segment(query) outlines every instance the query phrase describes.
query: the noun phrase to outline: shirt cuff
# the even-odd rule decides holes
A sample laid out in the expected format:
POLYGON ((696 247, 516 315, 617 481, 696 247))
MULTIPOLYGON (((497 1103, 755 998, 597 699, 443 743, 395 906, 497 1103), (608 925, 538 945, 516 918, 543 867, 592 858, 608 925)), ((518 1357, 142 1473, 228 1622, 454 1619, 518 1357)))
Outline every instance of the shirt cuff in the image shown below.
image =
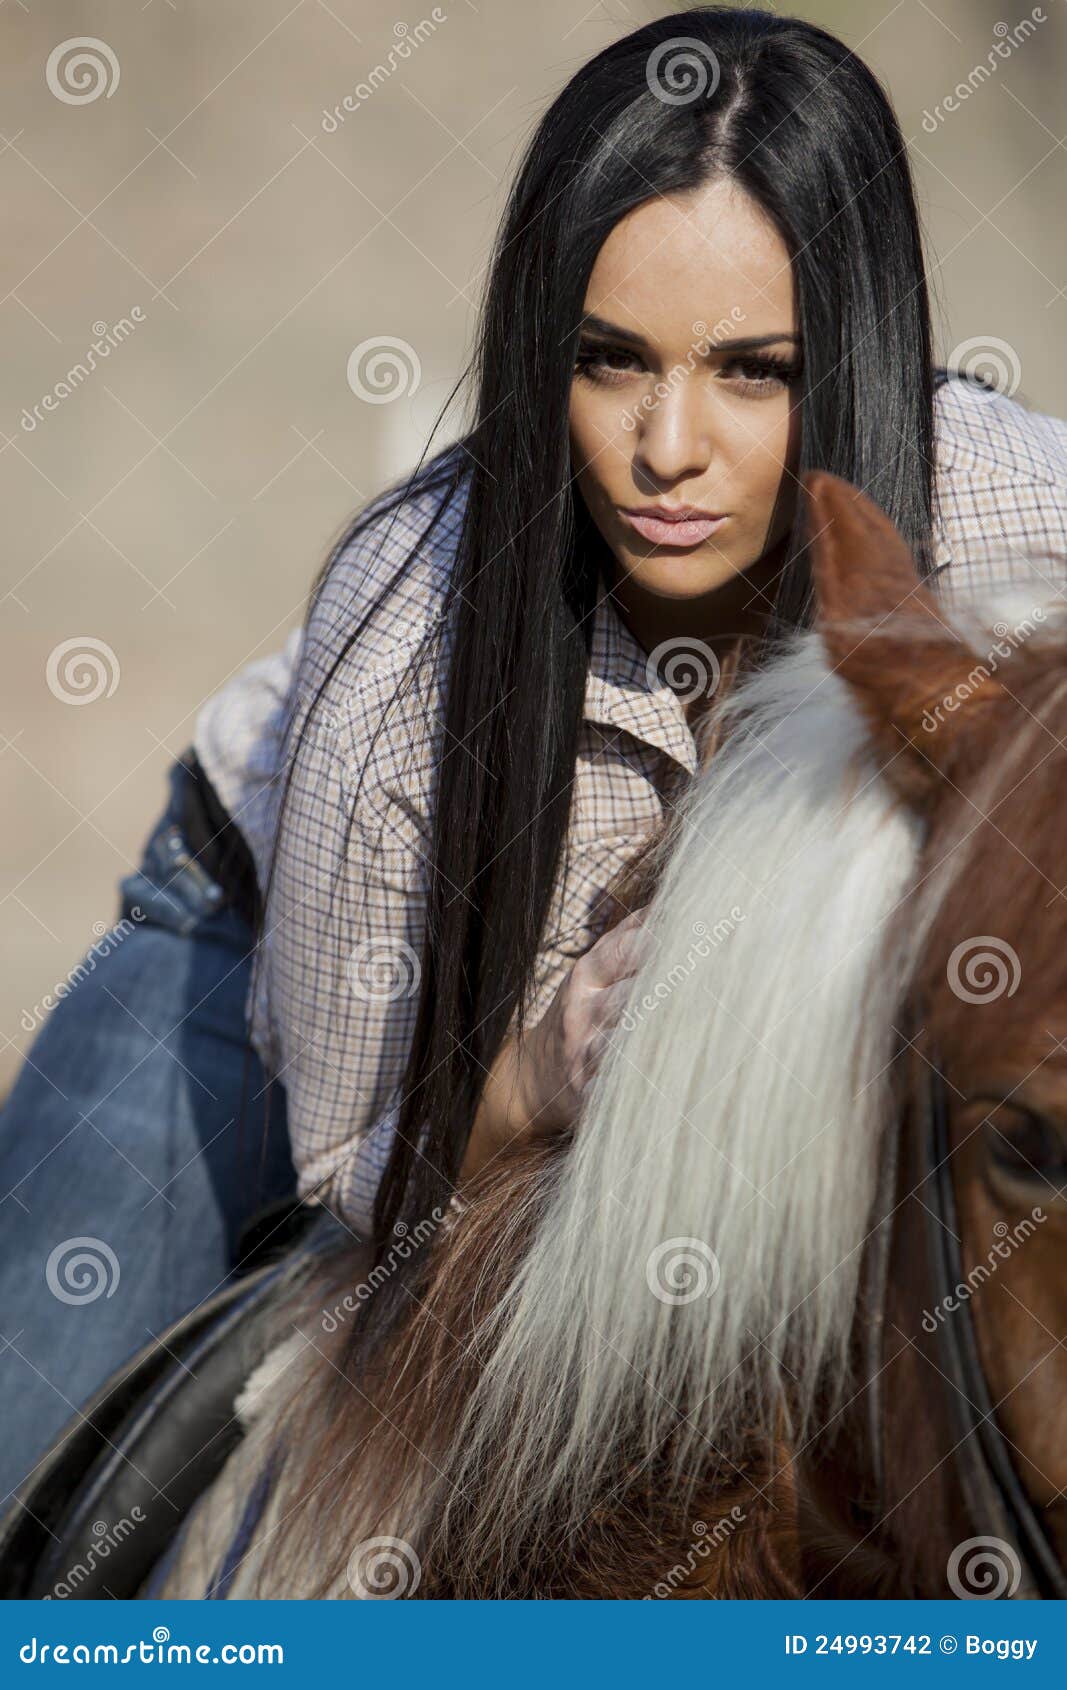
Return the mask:
POLYGON ((395 1140, 400 1107, 394 1107, 379 1119, 362 1139, 346 1167, 340 1171, 341 1205, 344 1217, 365 1239, 373 1233, 373 1212, 376 1195, 395 1140))

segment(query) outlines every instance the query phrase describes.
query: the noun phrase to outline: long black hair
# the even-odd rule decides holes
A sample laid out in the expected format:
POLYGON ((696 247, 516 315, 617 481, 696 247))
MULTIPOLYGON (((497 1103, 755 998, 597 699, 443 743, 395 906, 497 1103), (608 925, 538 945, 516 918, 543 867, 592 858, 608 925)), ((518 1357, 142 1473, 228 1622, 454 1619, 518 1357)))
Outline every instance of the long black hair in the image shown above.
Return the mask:
MULTIPOLYGON (((388 497, 398 504, 430 486, 446 500, 464 480, 467 506, 448 590, 446 621, 451 633, 429 862, 420 992, 394 1147, 380 1186, 374 1220, 380 1253, 400 1225, 415 1233, 452 1193, 485 1078, 513 1021, 526 1017, 551 894, 564 857, 598 579, 595 536, 571 475, 567 407, 588 279, 603 241, 623 216, 652 197, 696 189, 720 176, 734 179, 773 221, 791 256, 803 349, 797 472, 816 467, 843 477, 871 494, 910 542, 925 573, 931 568, 934 368, 921 232, 905 144, 885 91, 867 66, 834 36, 805 21, 738 7, 712 5, 662 17, 609 46, 577 72, 540 121, 517 175, 495 247, 472 365, 473 423, 460 443, 424 464, 388 497)), ((795 523, 779 580, 775 619, 782 627, 805 624, 812 605, 803 536, 795 523)), ((354 1323, 363 1339, 385 1330, 404 1288, 399 1272, 354 1323)), ((360 518, 334 550, 315 591, 360 528, 360 518)), ((334 670, 363 629, 346 630, 334 670)))

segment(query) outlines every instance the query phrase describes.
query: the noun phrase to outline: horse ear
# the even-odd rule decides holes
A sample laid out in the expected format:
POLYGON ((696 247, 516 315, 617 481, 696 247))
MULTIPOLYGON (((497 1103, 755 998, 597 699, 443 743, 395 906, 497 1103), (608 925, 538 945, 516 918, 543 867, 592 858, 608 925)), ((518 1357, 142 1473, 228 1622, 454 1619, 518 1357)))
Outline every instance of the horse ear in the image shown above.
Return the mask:
POLYGON ((910 801, 921 804, 936 788, 974 703, 1007 695, 973 650, 944 620, 933 594, 921 583, 911 550, 891 520, 871 499, 845 480, 825 472, 810 472, 803 477, 812 572, 817 606, 816 623, 831 663, 853 691, 865 716, 884 771, 910 801))

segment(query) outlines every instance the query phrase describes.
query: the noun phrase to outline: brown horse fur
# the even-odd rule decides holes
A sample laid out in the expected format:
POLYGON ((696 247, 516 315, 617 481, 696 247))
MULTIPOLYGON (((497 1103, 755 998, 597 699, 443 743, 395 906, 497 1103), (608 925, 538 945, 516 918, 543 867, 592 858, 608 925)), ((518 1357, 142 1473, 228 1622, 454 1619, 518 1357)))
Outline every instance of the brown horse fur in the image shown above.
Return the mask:
MULTIPOLYGON (((950 1141, 966 1273, 980 1269, 999 1234, 1026 1224, 1035 1208, 1046 1218, 975 1287, 971 1302, 985 1376, 1019 1473, 1062 1559, 1067 1558, 1067 1451, 1061 1407, 1067 1388, 1064 1183, 1067 1179, 1067 1065, 1060 1042, 1067 1034, 1067 956, 1063 942, 1063 796, 1067 782, 1067 656, 1062 623, 1030 634, 1006 668, 977 655, 942 621, 932 594, 918 584, 910 557, 882 512, 855 492, 820 475, 809 488, 815 510, 831 527, 816 569, 824 641, 866 715, 885 775, 928 821, 916 884, 930 887, 934 910, 913 988, 923 1014, 904 1078, 911 1098, 928 1083, 931 1060, 944 1074, 950 1100, 950 1141), (968 946, 989 953, 1019 978, 973 1002, 950 985, 954 951, 968 946), (954 702, 931 732, 919 726, 931 700, 954 702), (1035 1121, 1053 1158, 1042 1164, 1033 1145, 1035 1121), (953 862, 966 868, 938 886, 939 865, 953 862), (1018 1165, 1005 1173, 997 1156, 1018 1146, 1018 1165), (858 620, 878 629, 876 638, 850 638, 858 620)), ((930 1336, 916 1314, 934 1301, 923 1242, 928 1218, 922 1206, 915 1133, 904 1128, 886 1323, 886 1391, 896 1432, 887 1441, 886 1516, 875 1536, 889 1537, 903 1589, 948 1596, 947 1556, 976 1526, 963 1513, 945 1383, 930 1336)), ((915 919, 914 899, 909 899, 900 919, 915 919)))
MULTIPOLYGON (((326 1350, 317 1332, 313 1338, 315 1361, 295 1391, 283 1427, 301 1434, 286 1456, 293 1493, 299 1498, 291 1524, 296 1536, 311 1530, 318 1545, 331 1540, 335 1523, 343 1544, 345 1509, 354 1497, 362 1518, 369 1487, 381 1531, 402 1537, 405 1499, 434 1477, 435 1463, 479 1372, 479 1333, 484 1316, 528 1242, 547 1168, 564 1152, 563 1140, 526 1147, 478 1177, 461 1216, 446 1228, 407 1322, 390 1345, 374 1377, 346 1378, 340 1333, 326 1350), (310 1449, 306 1439, 308 1420, 327 1437, 310 1449)), ((445 1540, 420 1548, 422 1598, 512 1598, 569 1599, 799 1596, 802 1592, 796 1497, 788 1446, 766 1447, 739 1430, 735 1446, 695 1479, 683 1506, 662 1497, 655 1469, 619 1451, 615 1490, 575 1533, 550 1544, 528 1546, 521 1572, 481 1562, 464 1533, 463 1509, 454 1511, 445 1540)), ((354 1282, 351 1257, 333 1265, 337 1278, 308 1285, 303 1309, 289 1318, 299 1332, 312 1334, 323 1306, 354 1282)), ((325 1597, 336 1583, 337 1567, 325 1566, 311 1594, 325 1597)), ((309 1557, 302 1553, 299 1578, 306 1579, 309 1557)), ((275 1576, 279 1545, 268 1578, 275 1576)))
MULTIPOLYGON (((464 1531, 465 1497, 420 1539, 421 1597, 742 1597, 942 1595, 951 1547, 982 1524, 964 1518, 941 1401, 947 1388, 924 1352, 920 1314, 933 1298, 922 1240, 914 1139, 905 1102, 933 1048, 940 1052, 952 1091, 957 1195, 971 1264, 997 1216, 1023 1213, 1034 1187, 990 1174, 988 1132, 965 1097, 1009 1098, 1015 1083, 1061 1133, 1067 1113, 1067 1066, 1056 1040, 1067 1035, 1067 957, 1053 892, 1063 875, 1061 800, 1067 785, 1067 695, 1063 640, 1037 640, 1012 664, 1011 685, 976 671, 976 654, 943 621, 894 526, 867 498, 833 476, 806 477, 813 569, 824 646, 862 709, 882 772, 926 822, 919 890, 948 854, 967 850, 971 861, 937 909, 916 985, 928 1015, 901 1078, 901 1163, 881 1364, 885 1395, 883 1496, 874 1495, 864 1383, 858 1372, 845 1410, 804 1449, 790 1447, 787 1403, 781 1404, 781 1436, 769 1446, 741 1425, 682 1490, 663 1485, 657 1456, 623 1448, 613 1451, 615 1481, 587 1520, 547 1541, 521 1544, 505 1566, 487 1561, 464 1531), (946 957, 962 938, 981 933, 1010 935, 1023 954, 1022 986, 993 1013, 960 1000, 946 987, 946 957), (931 734, 926 714, 960 687, 966 700, 931 734)), ((565 1176, 568 1136, 516 1150, 480 1175, 442 1227, 403 1320, 371 1376, 346 1374, 344 1332, 315 1348, 278 1429, 294 1507, 271 1567, 289 1566, 293 1590, 316 1594, 307 1566, 319 1561, 323 1594, 338 1576, 324 1545, 351 1546, 354 1530, 403 1533, 407 1504, 433 1479, 481 1368, 482 1325, 527 1249, 552 1180, 565 1176)), ((1052 1436, 1067 1382, 1067 1292, 1063 1200, 1044 1192, 1054 1218, 974 1299, 984 1364, 1031 1495, 1047 1504, 1050 1530, 1067 1551, 1067 1446, 1052 1436)), ((647 902, 671 837, 669 822, 617 888, 612 919, 647 902)), ((350 1257, 309 1286, 300 1329, 355 1277, 350 1257)), ((1007 1135, 1029 1121, 1009 1102, 1002 1125, 1007 1135)), ((860 1306, 857 1335, 872 1310, 860 1306)))

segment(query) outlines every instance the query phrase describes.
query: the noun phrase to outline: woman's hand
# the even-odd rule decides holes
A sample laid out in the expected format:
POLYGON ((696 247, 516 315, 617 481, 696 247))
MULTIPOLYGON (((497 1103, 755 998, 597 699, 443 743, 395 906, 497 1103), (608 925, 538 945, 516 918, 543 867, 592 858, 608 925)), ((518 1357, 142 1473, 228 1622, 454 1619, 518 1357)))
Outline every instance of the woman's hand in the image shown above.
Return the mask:
POLYGON ((569 1127, 578 1114, 583 1096, 612 1035, 629 993, 629 982, 647 953, 649 934, 642 921, 643 911, 634 912, 601 937, 570 969, 542 1019, 528 1037, 519 1061, 520 1104, 532 1137, 569 1127))
POLYGON ((644 911, 633 912, 606 933, 569 970, 542 1019, 520 1044, 513 1039, 503 1047, 485 1085, 461 1173, 468 1179, 505 1146, 561 1130, 575 1121, 584 1095, 614 1030, 629 993, 631 979, 647 955, 650 936, 643 923, 644 911))

